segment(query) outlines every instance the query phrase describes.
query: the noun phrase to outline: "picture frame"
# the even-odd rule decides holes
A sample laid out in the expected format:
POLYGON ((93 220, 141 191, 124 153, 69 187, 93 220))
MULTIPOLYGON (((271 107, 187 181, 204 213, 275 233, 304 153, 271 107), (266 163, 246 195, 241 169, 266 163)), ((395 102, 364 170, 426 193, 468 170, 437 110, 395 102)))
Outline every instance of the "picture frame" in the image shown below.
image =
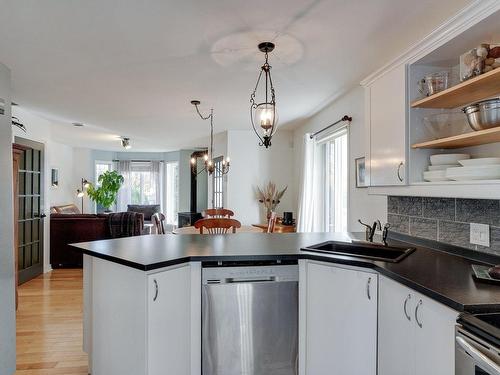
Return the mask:
POLYGON ((360 157, 355 159, 355 168, 356 188, 364 188, 368 187, 366 183, 366 170, 365 157, 360 157))
POLYGON ((59 186, 59 170, 56 168, 52 168, 51 171, 51 187, 56 188, 59 186))

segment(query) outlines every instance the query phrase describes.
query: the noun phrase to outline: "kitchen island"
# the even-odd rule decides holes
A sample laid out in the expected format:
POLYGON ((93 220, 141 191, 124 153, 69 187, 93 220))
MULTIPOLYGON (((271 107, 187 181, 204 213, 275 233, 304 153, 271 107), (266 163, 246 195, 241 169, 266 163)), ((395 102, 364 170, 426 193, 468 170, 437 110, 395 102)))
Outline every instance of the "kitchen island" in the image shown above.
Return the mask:
MULTIPOLYGON (((305 252, 300 248, 330 240, 349 242, 363 238, 364 234, 347 233, 275 234, 243 234, 209 236, 189 235, 145 236, 85 243, 74 245, 84 252, 84 344, 90 358, 93 374, 201 374, 201 276, 203 264, 231 262, 244 266, 246 261, 252 264, 278 264, 282 262, 299 262, 299 374, 317 374, 317 369, 329 365, 328 344, 319 333, 326 322, 317 322, 323 316, 313 313, 335 307, 335 303, 315 307, 310 304, 328 299, 329 289, 335 294, 333 283, 338 284, 325 270, 338 269, 343 271, 335 276, 349 278, 350 272, 354 275, 352 282, 366 283, 370 305, 365 306, 373 311, 371 317, 359 316, 360 321, 372 322, 365 334, 371 336, 363 339, 367 346, 366 373, 376 373, 377 366, 384 366, 384 341, 391 342, 384 317, 391 323, 394 319, 391 314, 402 311, 399 301, 392 312, 392 300, 397 301, 399 291, 404 298, 404 312, 411 322, 425 319, 422 330, 431 329, 428 335, 441 334, 436 340, 437 350, 431 345, 427 352, 430 357, 433 351, 440 352, 444 375, 451 366, 454 348, 453 339, 454 321, 459 312, 500 311, 500 290, 497 286, 475 282, 471 277, 470 264, 481 262, 416 244, 415 251, 399 263, 365 260, 353 257, 305 252), (431 313, 436 315, 436 326, 431 321, 431 313), (311 298, 318 292, 320 299, 311 298), (413 296, 409 303, 406 295, 413 296)), ((402 245, 400 241, 391 240, 390 243, 402 245)), ((345 347, 350 343, 342 339, 345 347)))

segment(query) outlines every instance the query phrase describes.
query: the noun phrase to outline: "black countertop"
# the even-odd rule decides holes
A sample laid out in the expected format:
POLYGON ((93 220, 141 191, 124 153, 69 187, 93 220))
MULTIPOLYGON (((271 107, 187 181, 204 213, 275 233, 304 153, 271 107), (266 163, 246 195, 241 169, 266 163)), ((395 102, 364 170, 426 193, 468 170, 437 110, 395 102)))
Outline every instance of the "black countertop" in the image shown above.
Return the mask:
MULTIPOLYGON (((140 270, 147 271, 191 261, 225 261, 295 259, 309 259, 372 268, 384 275, 401 283, 458 311, 479 312, 500 311, 500 286, 477 282, 471 277, 471 264, 482 263, 459 256, 417 245, 411 245, 417 249, 399 263, 366 260, 347 256, 340 256, 300 251, 301 248, 329 240, 349 242, 353 239, 361 240, 363 235, 354 233, 294 233, 276 234, 241 233, 229 235, 152 235, 81 243, 72 245, 82 250, 85 254, 104 259, 140 270)), ((402 245, 400 241, 390 240, 393 244, 402 245)))

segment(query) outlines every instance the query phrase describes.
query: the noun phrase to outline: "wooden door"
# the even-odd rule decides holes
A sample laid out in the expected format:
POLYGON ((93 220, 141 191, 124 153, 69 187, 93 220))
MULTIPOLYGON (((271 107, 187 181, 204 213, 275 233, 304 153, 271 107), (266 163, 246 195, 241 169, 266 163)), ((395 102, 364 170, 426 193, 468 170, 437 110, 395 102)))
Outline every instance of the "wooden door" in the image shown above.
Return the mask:
POLYGON ((414 311, 416 298, 414 292, 408 288, 394 281, 382 276, 379 280, 378 345, 378 373, 385 375, 415 375, 415 325, 413 313, 414 311))
POLYGON ((18 185, 18 175, 20 160, 24 150, 24 147, 19 145, 13 144, 13 196, 14 200, 13 204, 14 210, 14 215, 13 219, 14 227, 14 258, 15 280, 15 297, 16 311, 18 306, 18 291, 17 289, 19 281, 18 280, 18 256, 17 258, 18 250, 18 216, 19 212, 18 185))
POLYGON ((44 252, 43 245, 44 219, 43 206, 43 144, 19 138, 16 137, 16 143, 25 146, 19 161, 18 184, 18 269, 19 285, 43 273, 43 256, 44 252))
POLYGON ((403 64, 386 73, 375 81, 370 87, 370 178, 371 186, 381 186, 402 185, 406 184, 405 171, 407 142, 406 137, 406 65, 403 64))
POLYGON ((306 370, 305 375, 330 375, 334 374, 351 375, 375 375, 377 358, 377 274, 361 271, 342 268, 330 265, 315 263, 307 263, 306 298, 306 370))

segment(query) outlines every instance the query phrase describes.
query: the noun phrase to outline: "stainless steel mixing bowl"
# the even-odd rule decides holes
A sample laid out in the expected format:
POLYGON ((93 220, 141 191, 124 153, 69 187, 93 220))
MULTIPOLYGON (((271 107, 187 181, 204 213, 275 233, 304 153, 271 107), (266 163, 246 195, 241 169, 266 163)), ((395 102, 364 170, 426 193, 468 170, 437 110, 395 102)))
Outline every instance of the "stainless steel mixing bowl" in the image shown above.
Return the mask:
POLYGON ((484 100, 468 106, 463 109, 463 110, 467 117, 469 125, 476 131, 487 129, 500 126, 500 98, 496 98, 494 99, 484 100))

